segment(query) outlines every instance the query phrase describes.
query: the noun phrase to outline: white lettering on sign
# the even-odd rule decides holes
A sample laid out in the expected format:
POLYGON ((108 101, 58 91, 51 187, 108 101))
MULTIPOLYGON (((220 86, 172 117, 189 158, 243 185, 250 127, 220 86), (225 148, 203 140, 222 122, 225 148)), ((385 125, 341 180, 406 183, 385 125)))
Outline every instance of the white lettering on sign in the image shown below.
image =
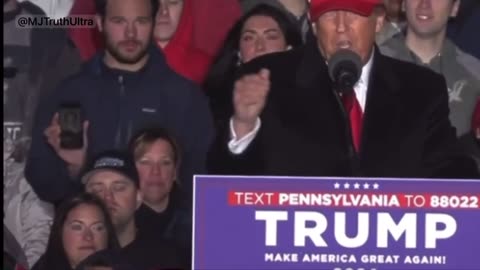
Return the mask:
POLYGON ((453 236, 457 229, 457 223, 455 219, 451 216, 446 214, 426 214, 425 233, 425 248, 431 249, 435 249, 437 245, 437 240, 442 239, 447 239, 453 236), (439 224, 444 226, 444 230, 438 230, 439 224))
POLYGON ((277 244, 277 225, 278 221, 286 221, 288 218, 288 212, 280 211, 256 211, 255 214, 255 219, 258 220, 263 220, 265 221, 266 231, 265 229, 266 234, 265 243, 266 246, 276 246, 277 244))
POLYGON ((398 198, 396 195, 382 194, 325 194, 303 193, 278 193, 278 205, 300 206, 309 205, 324 206, 367 207, 400 207, 400 203, 398 198))
POLYGON ((268 205, 272 204, 272 197, 275 193, 268 193, 246 192, 234 192, 235 198, 235 204, 242 205, 268 205))
POLYGON ((405 248, 416 248, 417 222, 416 214, 410 213, 405 214, 397 225, 389 213, 379 213, 378 217, 383 226, 379 226, 377 230, 377 242, 379 248, 388 248, 388 236, 391 235, 395 241, 399 241, 400 237, 405 233, 405 248))
POLYGON ((404 264, 426 264, 430 265, 435 264, 446 264, 446 256, 406 256, 404 260, 404 264))
POLYGON ((369 217, 369 213, 359 213, 357 222, 358 226, 357 233, 356 237, 350 238, 346 235, 347 222, 345 213, 338 213, 336 216, 335 237, 340 245, 349 248, 357 248, 362 246, 366 243, 368 239, 369 217))
POLYGON ((298 254, 294 253, 293 254, 281 253, 273 254, 275 253, 268 253, 266 254, 265 255, 265 261, 268 262, 298 262, 298 254))
POLYGON ((295 212, 294 235, 294 245, 297 247, 304 247, 306 239, 309 238, 313 242, 315 246, 327 247, 328 246, 322 236, 327 228, 328 222, 325 216, 318 212, 295 212), (316 224, 314 226, 309 228, 306 226, 307 222, 312 222, 316 224))
MULTIPOLYGON (((357 227, 358 229, 356 237, 347 237, 346 233, 347 221, 345 212, 335 212, 333 220, 333 224, 334 236, 336 243, 341 246, 347 248, 360 247, 366 244, 371 230, 376 230, 376 243, 378 248, 388 248, 390 244, 388 235, 392 235, 394 241, 398 242, 403 234, 405 237, 405 248, 416 248, 418 235, 417 226, 418 214, 414 213, 405 213, 397 224, 396 224, 389 213, 377 213, 377 223, 370 226, 370 213, 357 213, 357 227)), ((323 236, 330 224, 325 215, 320 212, 306 211, 298 211, 294 213, 294 226, 293 243, 295 247, 305 247, 307 240, 317 247, 327 247, 330 243, 326 242, 323 236)), ((425 248, 432 249, 436 248, 438 240, 447 239, 453 236, 457 229, 457 222, 452 216, 445 214, 425 214, 425 248)), ((279 221, 287 221, 289 218, 287 211, 256 211, 255 218, 265 222, 265 246, 277 246, 278 229, 277 225, 279 221)), ((350 224, 355 221, 349 221, 350 224)))

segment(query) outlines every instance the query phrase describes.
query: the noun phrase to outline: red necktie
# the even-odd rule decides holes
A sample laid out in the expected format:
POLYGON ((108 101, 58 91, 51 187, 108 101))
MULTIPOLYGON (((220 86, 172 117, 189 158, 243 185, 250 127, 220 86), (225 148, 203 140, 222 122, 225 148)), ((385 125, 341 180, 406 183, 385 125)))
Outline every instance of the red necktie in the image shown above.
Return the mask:
POLYGON ((362 128, 363 114, 359 103, 356 97, 355 92, 353 90, 349 92, 345 92, 342 96, 342 99, 346 112, 349 117, 352 134, 353 143, 357 153, 359 152, 361 139, 362 128))

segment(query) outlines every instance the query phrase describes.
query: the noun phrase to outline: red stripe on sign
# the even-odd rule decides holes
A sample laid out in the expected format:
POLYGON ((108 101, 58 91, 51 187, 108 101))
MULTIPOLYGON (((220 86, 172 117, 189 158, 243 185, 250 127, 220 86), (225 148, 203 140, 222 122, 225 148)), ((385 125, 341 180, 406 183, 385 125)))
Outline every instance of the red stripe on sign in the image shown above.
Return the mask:
POLYGON ((228 194, 228 204, 233 206, 234 205, 239 205, 236 198, 235 193, 235 191, 229 191, 228 194))
POLYGON ((370 208, 404 208, 461 209, 480 209, 480 195, 438 194, 416 194, 394 193, 336 192, 324 193, 302 192, 293 193, 291 192, 261 192, 229 191, 228 196, 228 201, 229 205, 247 206, 279 206, 302 207, 347 207, 370 208))

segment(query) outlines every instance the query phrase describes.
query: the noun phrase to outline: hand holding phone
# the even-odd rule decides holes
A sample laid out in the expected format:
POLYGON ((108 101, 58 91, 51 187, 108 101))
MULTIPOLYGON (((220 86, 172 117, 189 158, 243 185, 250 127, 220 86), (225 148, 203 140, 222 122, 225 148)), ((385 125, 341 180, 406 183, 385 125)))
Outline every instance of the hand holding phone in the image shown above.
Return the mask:
POLYGON ((60 128, 60 147, 64 149, 80 149, 84 146, 83 135, 84 132, 83 127, 84 118, 81 106, 78 104, 74 104, 71 103, 67 104, 61 104, 58 114, 58 120, 60 128))
POLYGON ((80 122, 82 127, 78 128, 78 120, 75 116, 79 114, 68 115, 70 107, 67 106, 62 109, 54 115, 49 126, 45 129, 44 134, 48 143, 54 150, 59 157, 67 164, 70 175, 73 177, 77 176, 77 175, 83 166, 85 161, 88 144, 88 139, 87 135, 89 127, 89 120, 84 120, 83 114, 80 122), (81 131, 82 140, 78 138, 78 133, 80 129, 81 131), (62 121, 60 121, 60 114, 63 114, 62 121), (68 134, 73 131, 73 137, 68 134), (82 145, 80 148, 76 148, 80 145, 82 145))

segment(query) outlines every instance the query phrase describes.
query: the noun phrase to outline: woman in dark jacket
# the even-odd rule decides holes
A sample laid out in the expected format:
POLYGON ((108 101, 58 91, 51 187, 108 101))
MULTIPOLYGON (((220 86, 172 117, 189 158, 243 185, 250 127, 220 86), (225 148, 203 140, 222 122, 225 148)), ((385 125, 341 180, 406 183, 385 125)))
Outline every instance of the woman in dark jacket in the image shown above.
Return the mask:
POLYGON ((229 33, 222 48, 216 58, 212 66, 204 84, 204 88, 210 99, 211 108, 216 121, 232 115, 232 99, 233 87, 236 75, 241 65, 250 61, 255 58, 265 54, 285 51, 302 45, 302 38, 297 26, 290 20, 284 12, 270 5, 264 4, 260 4, 244 15, 234 26, 229 33))
POLYGON ((81 194, 64 202, 59 208, 56 213, 46 251, 31 270, 68 270, 75 269, 80 262, 92 254, 101 250, 110 249, 114 250, 119 247, 114 228, 107 210, 103 203, 93 195, 87 194, 81 194))
POLYGON ((130 146, 130 152, 133 154, 139 175, 140 189, 143 195, 143 203, 137 211, 135 218, 137 227, 141 230, 147 231, 152 235, 160 236, 164 239, 171 240, 182 251, 181 258, 190 258, 191 248, 191 221, 190 199, 184 197, 178 176, 178 171, 181 161, 180 150, 176 141, 168 131, 162 128, 154 128, 156 127, 143 130, 133 137, 130 146))

